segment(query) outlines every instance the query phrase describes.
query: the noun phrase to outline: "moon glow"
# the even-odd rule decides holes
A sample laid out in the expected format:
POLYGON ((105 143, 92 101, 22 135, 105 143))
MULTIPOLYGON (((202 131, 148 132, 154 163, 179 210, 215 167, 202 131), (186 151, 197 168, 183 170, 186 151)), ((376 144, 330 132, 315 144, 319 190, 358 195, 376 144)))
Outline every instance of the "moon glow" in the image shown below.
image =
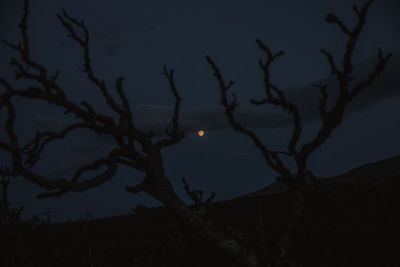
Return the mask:
POLYGON ((204 136, 205 132, 203 130, 199 130, 201 131, 198 131, 198 135, 201 137, 204 136))

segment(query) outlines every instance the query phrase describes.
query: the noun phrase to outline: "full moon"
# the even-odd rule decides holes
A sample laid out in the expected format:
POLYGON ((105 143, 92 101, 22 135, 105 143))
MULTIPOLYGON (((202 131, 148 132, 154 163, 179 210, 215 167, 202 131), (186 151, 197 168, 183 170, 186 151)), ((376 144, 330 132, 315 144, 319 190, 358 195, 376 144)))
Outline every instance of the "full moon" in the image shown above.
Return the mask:
POLYGON ((202 136, 204 136, 205 132, 203 130, 199 130, 201 131, 198 131, 198 135, 201 137, 202 136))

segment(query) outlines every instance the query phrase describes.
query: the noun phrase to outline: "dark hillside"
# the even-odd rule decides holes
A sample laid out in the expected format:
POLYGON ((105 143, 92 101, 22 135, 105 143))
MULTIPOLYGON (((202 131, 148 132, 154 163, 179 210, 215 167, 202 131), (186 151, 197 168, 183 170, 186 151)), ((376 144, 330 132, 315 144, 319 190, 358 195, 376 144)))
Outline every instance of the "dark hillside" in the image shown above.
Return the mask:
MULTIPOLYGON (((171 215, 165 208, 142 208, 136 209, 136 214, 97 220, 47 225, 27 225, 2 226, 1 243, 0 266, 177 266, 231 266, 238 265, 227 255, 209 245, 207 241, 171 215)), ((308 203, 305 212, 294 233, 295 238, 291 248, 292 256, 303 266, 400 266, 400 256, 398 252, 400 234, 400 156, 392 158, 356 168, 340 176, 323 179, 317 184, 310 185, 308 203)), ((260 193, 212 204, 206 214, 223 226, 242 231, 253 248, 265 258, 275 258, 277 239, 287 220, 291 196, 287 192, 269 193, 266 187, 264 194, 260 193)))

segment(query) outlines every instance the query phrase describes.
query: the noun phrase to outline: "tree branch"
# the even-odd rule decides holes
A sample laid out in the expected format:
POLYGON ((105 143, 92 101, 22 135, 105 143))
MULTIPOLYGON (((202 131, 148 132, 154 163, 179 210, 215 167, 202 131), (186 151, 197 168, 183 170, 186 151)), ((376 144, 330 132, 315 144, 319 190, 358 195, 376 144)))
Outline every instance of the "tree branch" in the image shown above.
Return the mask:
POLYGON ((80 22, 73 18, 68 15, 64 8, 62 11, 62 15, 58 14, 57 16, 59 19, 62 25, 67 31, 70 34, 66 35, 75 41, 83 48, 84 52, 84 66, 82 71, 86 73, 90 81, 94 83, 100 90, 107 103, 113 110, 119 114, 123 113, 123 111, 116 103, 113 97, 109 93, 105 85, 105 82, 96 77, 96 76, 91 65, 90 55, 89 48, 89 33, 83 21, 80 22), (82 30, 84 34, 83 38, 79 37, 73 26, 74 25, 82 30))
POLYGON ((25 145, 23 149, 22 148, 22 153, 26 155, 27 157, 24 163, 29 165, 27 166, 34 166, 36 162, 40 159, 40 155, 43 150, 45 146, 56 140, 65 138, 66 135, 76 129, 81 128, 88 128, 85 123, 73 123, 65 128, 65 129, 58 133, 52 132, 37 132, 35 138, 25 145))
MULTIPOLYGON (((351 90, 349 90, 349 84, 352 79, 351 74, 353 71, 352 57, 360 34, 365 24, 367 14, 369 8, 373 1, 374 0, 370 0, 362 6, 360 10, 356 7, 353 8, 358 16, 358 20, 352 31, 348 34, 348 38, 343 58, 343 66, 341 71, 337 70, 333 62, 333 57, 328 53, 326 53, 330 65, 333 72, 337 72, 336 76, 339 82, 339 95, 333 108, 326 112, 326 101, 327 95, 325 86, 320 87, 322 95, 320 107, 320 112, 324 114, 323 117, 322 125, 315 138, 302 146, 300 153, 303 158, 306 158, 327 140, 335 128, 339 126, 342 121, 345 109, 347 106, 358 93, 372 84, 379 75, 384 69, 386 64, 391 57, 391 53, 384 56, 379 48, 378 58, 378 62, 375 67, 374 71, 369 74, 367 79, 359 83, 351 90)), ((336 20, 332 16, 329 22, 333 22, 337 24, 341 27, 340 21, 336 16, 336 20)))
POLYGON ((177 90, 174 79, 174 74, 173 69, 168 70, 165 64, 163 70, 163 74, 168 80, 171 91, 174 95, 175 101, 174 111, 171 123, 167 125, 166 129, 166 133, 170 138, 164 138, 156 142, 155 146, 157 151, 164 147, 169 146, 176 144, 181 141, 184 137, 184 132, 179 130, 179 125, 178 123, 179 119, 179 115, 180 105, 181 99, 177 90))
POLYGON ((217 79, 221 93, 221 103, 225 110, 225 114, 228 118, 228 122, 232 127, 236 131, 240 132, 250 137, 255 145, 261 152, 268 165, 273 169, 279 173, 284 173, 286 177, 293 177, 289 170, 282 165, 278 154, 290 155, 290 152, 277 153, 266 148, 259 138, 254 132, 249 130, 244 127, 235 119, 234 115, 234 111, 238 103, 235 95, 233 93, 234 99, 232 102, 229 102, 226 94, 228 90, 233 84, 231 80, 227 86, 219 69, 210 56, 206 56, 206 60, 211 66, 214 72, 214 75, 217 79))
POLYGON ((211 204, 211 203, 214 199, 216 195, 213 191, 206 200, 203 200, 203 195, 204 191, 198 190, 190 190, 190 188, 185 178, 183 176, 182 181, 184 184, 184 188, 186 193, 191 199, 194 203, 194 210, 201 212, 199 213, 204 213, 204 208, 211 204))

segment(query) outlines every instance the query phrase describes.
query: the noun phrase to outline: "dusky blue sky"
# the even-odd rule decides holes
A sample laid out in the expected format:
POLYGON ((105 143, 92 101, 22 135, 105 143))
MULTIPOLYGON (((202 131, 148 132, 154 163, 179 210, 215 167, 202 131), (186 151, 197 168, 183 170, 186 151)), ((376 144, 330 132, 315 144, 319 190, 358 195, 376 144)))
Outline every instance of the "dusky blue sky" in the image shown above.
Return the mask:
MULTIPOLYGON (((91 34, 92 63, 97 75, 105 80, 112 89, 116 76, 125 76, 125 90, 133 105, 170 105, 174 102, 165 79, 161 74, 163 63, 175 69, 175 80, 183 101, 183 108, 209 108, 218 106, 220 94, 211 70, 203 57, 210 54, 221 68, 225 78, 235 80, 234 89, 241 103, 239 109, 248 107, 248 98, 263 96, 262 73, 258 66, 258 59, 262 54, 255 44, 255 39, 260 38, 274 51, 283 50, 287 53, 272 68, 272 80, 287 92, 307 110, 310 97, 314 96, 317 104, 319 95, 311 93, 310 84, 329 76, 329 67, 319 50, 326 47, 338 59, 344 49, 345 36, 336 26, 327 24, 324 19, 327 13, 336 13, 346 23, 354 23, 356 18, 352 10, 352 3, 360 4, 365 1, 326 0, 234 1, 96 1, 92 0, 68 1, 43 0, 31 2, 31 11, 28 21, 32 56, 52 71, 61 70, 59 80, 70 98, 77 101, 87 100, 100 109, 107 109, 100 93, 87 80, 84 74, 78 69, 82 63, 82 51, 74 42, 68 39, 56 16, 64 7, 70 15, 84 20, 91 34)), ((372 6, 354 58, 361 70, 359 78, 367 73, 370 60, 375 58, 378 48, 395 53, 394 62, 390 67, 391 74, 369 93, 359 96, 366 100, 353 103, 356 111, 348 114, 341 125, 333 134, 330 140, 310 157, 309 164, 316 176, 329 176, 339 174, 358 165, 399 154, 400 118, 400 100, 397 93, 399 88, 394 79, 399 71, 400 37, 398 33, 400 4, 397 0, 377 0, 372 6), (367 101, 376 95, 386 95, 377 101, 367 101)), ((202 139, 189 132, 181 143, 164 151, 166 171, 180 196, 187 200, 180 179, 184 176, 193 187, 217 194, 217 200, 227 199, 267 186, 277 175, 266 164, 250 140, 227 127, 207 133, 202 139)), ((97 217, 125 214, 139 203, 151 206, 160 204, 145 194, 134 195, 124 192, 124 186, 139 183, 144 174, 128 168, 120 168, 115 178, 98 188, 82 193, 70 193, 58 199, 35 200, 35 196, 41 189, 24 181, 16 182, 10 189, 10 200, 25 206, 25 216, 51 209, 55 221, 80 218, 86 211, 97 217)), ((37 169, 45 173, 55 170, 74 146, 81 145, 74 155, 83 155, 93 150, 95 155, 107 151, 106 147, 94 148, 92 143, 82 140, 80 132, 63 141, 55 143, 47 149, 37 169)), ((18 101, 17 106, 20 111, 16 128, 22 140, 29 140, 37 128, 32 121, 32 116, 39 114, 58 119, 62 119, 62 112, 48 105, 26 101, 18 101)), ((17 25, 22 15, 22 1, 2 0, 0 4, 0 38, 14 42, 18 40, 17 25)), ((271 129, 267 127, 256 130, 270 148, 285 147, 291 132, 290 126, 271 129)), ((12 70, 8 64, 10 56, 16 55, 3 45, 0 49, 0 74, 12 81, 12 70)), ((319 125, 317 121, 306 124, 303 141, 310 140, 319 125)), ((9 157, 1 153, 2 162, 9 162, 9 157)), ((1 131, 0 138, 6 138, 1 131)))

